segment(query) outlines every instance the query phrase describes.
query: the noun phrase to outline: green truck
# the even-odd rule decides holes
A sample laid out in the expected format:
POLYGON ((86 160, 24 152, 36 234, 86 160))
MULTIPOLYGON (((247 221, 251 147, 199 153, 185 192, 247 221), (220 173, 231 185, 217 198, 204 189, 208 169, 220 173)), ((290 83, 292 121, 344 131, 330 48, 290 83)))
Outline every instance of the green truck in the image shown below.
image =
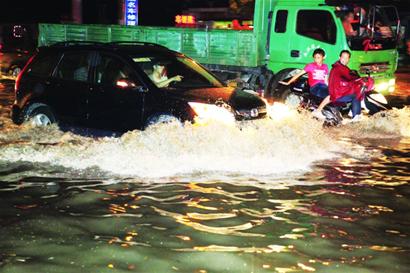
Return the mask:
POLYGON ((397 49, 398 33, 400 27, 396 8, 392 6, 380 5, 381 1, 365 1, 357 0, 349 6, 348 1, 326 0, 254 0, 253 24, 249 30, 218 29, 136 26, 60 24, 40 24, 38 44, 44 46, 63 41, 91 41, 102 42, 125 41, 136 41, 157 43, 176 51, 181 52, 203 64, 226 81, 238 81, 245 87, 263 93, 266 97, 275 96, 275 91, 279 81, 290 76, 312 60, 312 52, 319 47, 326 51, 326 62, 329 66, 336 61, 341 50, 346 49, 352 51, 352 58, 349 66, 363 75, 369 72, 375 79, 377 91, 384 93, 393 92, 395 87, 394 73, 397 67, 398 54, 397 49), (341 19, 350 12, 354 13, 354 20, 351 24, 355 31, 355 35, 347 36, 341 19))

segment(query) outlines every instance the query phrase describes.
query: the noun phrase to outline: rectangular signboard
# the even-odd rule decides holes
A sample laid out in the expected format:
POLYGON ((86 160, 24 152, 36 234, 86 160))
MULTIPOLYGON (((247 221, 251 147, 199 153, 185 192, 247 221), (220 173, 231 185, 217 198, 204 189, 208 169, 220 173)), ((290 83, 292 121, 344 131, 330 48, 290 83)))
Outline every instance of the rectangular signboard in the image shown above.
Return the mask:
POLYGON ((125 0, 125 25, 131 26, 135 26, 138 25, 138 0, 125 0))

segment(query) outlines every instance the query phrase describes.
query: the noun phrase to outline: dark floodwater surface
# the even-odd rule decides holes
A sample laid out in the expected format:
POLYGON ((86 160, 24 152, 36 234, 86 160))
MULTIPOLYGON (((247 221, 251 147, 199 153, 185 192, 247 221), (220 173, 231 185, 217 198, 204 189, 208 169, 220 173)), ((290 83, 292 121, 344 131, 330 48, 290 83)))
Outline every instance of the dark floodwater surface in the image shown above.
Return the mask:
POLYGON ((323 272, 327 273, 410 272, 410 109, 394 109, 387 114, 369 118, 359 124, 349 124, 340 128, 324 129, 307 115, 292 113, 282 119, 237 125, 216 124, 199 127, 194 126, 162 125, 143 132, 131 132, 116 138, 92 138, 61 131, 57 127, 44 128, 16 127, 9 123, 5 106, 0 111, 2 128, 0 132, 0 272, 193 272, 197 273, 212 272, 323 272))

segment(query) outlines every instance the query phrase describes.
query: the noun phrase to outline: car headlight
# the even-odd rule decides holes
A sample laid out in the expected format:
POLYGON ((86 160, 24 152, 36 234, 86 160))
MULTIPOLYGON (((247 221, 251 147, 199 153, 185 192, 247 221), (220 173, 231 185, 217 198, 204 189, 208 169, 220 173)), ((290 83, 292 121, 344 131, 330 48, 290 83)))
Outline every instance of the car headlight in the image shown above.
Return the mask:
POLYGON ((222 106, 218 106, 213 104, 200 103, 196 102, 187 102, 194 111, 196 115, 195 120, 196 123, 202 124, 206 123, 210 121, 218 121, 228 123, 233 123, 235 122, 235 118, 232 112, 228 109, 222 106))

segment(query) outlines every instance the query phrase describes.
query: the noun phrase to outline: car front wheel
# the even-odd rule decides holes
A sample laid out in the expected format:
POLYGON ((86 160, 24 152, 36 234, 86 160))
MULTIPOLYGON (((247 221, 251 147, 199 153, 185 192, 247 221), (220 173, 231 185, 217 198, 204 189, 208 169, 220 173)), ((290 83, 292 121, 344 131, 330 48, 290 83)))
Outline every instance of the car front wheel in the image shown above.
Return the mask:
POLYGON ((179 123, 181 122, 178 118, 171 114, 167 113, 158 113, 151 116, 147 119, 145 128, 146 128, 153 125, 160 124, 176 122, 179 123))
POLYGON ((34 103, 30 105, 29 105, 24 112, 24 118, 23 116, 24 122, 30 123, 34 126, 47 126, 57 122, 55 116, 51 110, 47 105, 40 103, 34 103))

